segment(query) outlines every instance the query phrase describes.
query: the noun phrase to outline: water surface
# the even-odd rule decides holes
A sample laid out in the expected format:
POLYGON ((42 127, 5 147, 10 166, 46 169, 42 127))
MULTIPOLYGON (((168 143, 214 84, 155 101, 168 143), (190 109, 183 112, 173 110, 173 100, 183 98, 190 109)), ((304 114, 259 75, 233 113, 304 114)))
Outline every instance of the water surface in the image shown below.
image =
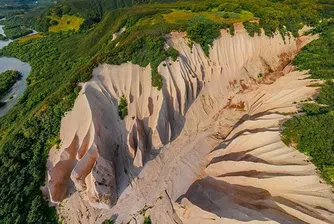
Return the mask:
MULTIPOLYGON (((3 72, 7 70, 15 70, 19 71, 22 75, 21 79, 17 81, 11 89, 10 92, 5 95, 0 101, 5 102, 7 103, 4 106, 0 108, 0 116, 2 116, 6 114, 12 106, 16 103, 19 98, 24 92, 27 86, 26 85, 26 79, 31 70, 31 66, 27 63, 23 62, 18 59, 10 57, 0 57, 0 72, 3 72)), ((0 49, 8 45, 13 40, 9 40, 7 41, 0 41, 0 49)), ((5 36, 3 29, 3 25, 0 25, 0 34, 4 35, 5 36)), ((33 32, 36 33, 36 31, 33 32)))
MULTIPOLYGON (((11 42, 13 41, 11 40, 5 41, 1 41, 0 39, 0 49, 6 46, 11 42)), ((0 25, 0 34, 4 35, 5 36, 4 30, 3 29, 3 25, 0 25)))
POLYGON ((31 66, 27 63, 20 61, 19 59, 7 57, 0 57, 0 72, 3 72, 7 70, 15 70, 19 71, 22 75, 21 79, 17 81, 11 89, 9 93, 4 96, 1 100, 2 101, 7 103, 4 106, 0 108, 0 116, 1 116, 5 115, 12 106, 16 103, 18 99, 24 92, 27 86, 26 85, 26 79, 31 69, 31 66))

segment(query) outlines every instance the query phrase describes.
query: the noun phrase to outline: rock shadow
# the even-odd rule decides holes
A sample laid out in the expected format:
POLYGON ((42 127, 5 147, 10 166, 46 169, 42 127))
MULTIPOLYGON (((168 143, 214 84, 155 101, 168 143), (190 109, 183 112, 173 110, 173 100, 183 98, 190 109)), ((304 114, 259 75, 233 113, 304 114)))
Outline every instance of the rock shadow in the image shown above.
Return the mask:
POLYGON ((276 204, 277 198, 272 196, 266 189, 258 188, 251 186, 231 184, 222 180, 218 180, 212 177, 207 177, 203 179, 198 180, 193 183, 185 194, 178 198, 177 202, 180 203, 183 198, 187 198, 191 203, 208 212, 213 213, 219 217, 223 217, 240 221, 240 222, 257 221, 264 221, 273 220, 279 223, 304 223, 303 221, 289 214, 276 204))

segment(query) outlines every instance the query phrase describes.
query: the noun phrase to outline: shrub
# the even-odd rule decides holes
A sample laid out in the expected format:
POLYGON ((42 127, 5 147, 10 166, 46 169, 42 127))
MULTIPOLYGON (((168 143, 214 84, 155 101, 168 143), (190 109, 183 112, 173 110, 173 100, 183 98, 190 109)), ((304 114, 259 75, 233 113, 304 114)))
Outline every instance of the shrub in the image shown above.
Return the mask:
POLYGON ((318 102, 322 104, 328 105, 333 111, 334 109, 334 82, 332 81, 327 81, 325 85, 323 85, 318 96, 318 102))
POLYGON ((145 217, 144 222, 144 224, 152 224, 150 217, 145 217))
POLYGON ((124 118, 128 115, 128 111, 127 106, 128 106, 126 98, 124 95, 122 95, 119 102, 118 109, 119 115, 122 120, 124 120, 124 118))
POLYGON ((16 82, 17 80, 21 78, 21 73, 17 71, 13 70, 7 70, 7 71, 0 73, 0 99, 7 93, 16 82))
POLYGON ((234 36, 234 28, 233 24, 228 24, 216 22, 214 22, 210 20, 195 20, 187 27, 186 31, 187 33, 187 37, 192 41, 191 44, 194 42, 200 44, 204 52, 208 57, 209 55, 209 51, 210 47, 215 39, 217 39, 220 35, 220 30, 223 29, 229 29, 230 34, 234 36))
POLYGON ((307 103, 303 105, 303 112, 304 112, 308 115, 313 115, 326 113, 330 112, 330 108, 327 106, 321 106, 317 103, 307 103))
POLYGON ((299 70, 307 70, 311 69, 312 78, 330 79, 334 79, 334 68, 333 51, 334 31, 334 20, 331 22, 325 22, 321 23, 317 28, 316 26, 315 32, 321 32, 321 38, 313 41, 309 44, 305 46, 302 50, 296 57, 293 62, 294 66, 295 64, 299 70))
POLYGON ((226 12, 226 13, 223 14, 223 18, 227 19, 230 18, 230 14, 226 12))
POLYGON ((254 37, 254 35, 256 32, 259 36, 261 33, 261 28, 259 24, 254 22, 252 22, 246 21, 248 22, 244 22, 243 24, 248 33, 251 37, 254 37))
POLYGON ((5 26, 4 29, 4 31, 6 35, 9 39, 15 39, 20 37, 25 36, 33 32, 31 29, 28 29, 24 27, 19 26, 11 27, 5 26))
POLYGON ((174 48, 173 47, 169 47, 167 50, 167 55, 172 58, 173 61, 177 61, 176 60, 179 55, 179 52, 174 48))
POLYGON ((334 128, 333 130, 334 122, 334 116, 329 113, 325 114, 316 114, 316 115, 296 117, 284 123, 283 138, 284 142, 289 145, 292 143, 296 144, 298 149, 302 152, 312 157, 312 161, 316 166, 322 173, 323 177, 328 181, 333 183, 334 180, 332 174, 327 172, 332 170, 328 168, 334 168, 334 128))
MULTIPOLYGON (((107 52, 103 52, 99 57, 99 63, 105 62, 111 64, 120 64, 125 62, 130 61, 135 64, 145 67, 150 64, 152 69, 152 86, 157 87, 158 90, 161 90, 163 83, 162 76, 158 73, 157 69, 160 63, 170 56, 175 57, 177 52, 170 50, 169 52, 164 49, 165 38, 159 33, 156 35, 147 35, 141 36, 127 44, 114 48, 107 52)), ((128 35, 125 31, 123 35, 128 35)))
MULTIPOLYGON (((327 81, 322 87, 315 103, 310 104, 306 104, 303 106, 303 110, 307 115, 295 117, 284 123, 283 135, 283 141, 287 144, 293 144, 297 146, 297 149, 309 156, 311 156, 313 162, 320 171, 324 179, 334 185, 334 102, 334 83, 331 81, 327 81), (327 106, 317 104, 319 103, 327 105, 327 106)), ((320 28, 323 32, 318 40, 313 41, 312 43, 303 48, 302 52, 298 54, 293 63, 300 69, 310 69, 312 72, 312 77, 328 78, 333 77, 333 60, 330 60, 331 56, 331 42, 333 42, 333 28, 327 26, 327 28, 320 28)))
POLYGON ((194 4, 191 9, 192 12, 197 12, 204 11, 208 10, 208 6, 203 4, 194 4))
POLYGON ((60 23, 58 21, 54 20, 50 20, 50 25, 53 26, 58 25, 60 23))
POLYGON ((0 41, 7 41, 9 39, 7 37, 1 34, 0 35, 0 41))
POLYGON ((260 79, 263 78, 263 73, 259 73, 257 77, 260 79))
POLYGON ((273 36, 273 35, 279 27, 281 23, 280 21, 283 19, 283 12, 280 11, 269 7, 267 8, 265 8, 258 11, 258 14, 261 15, 260 20, 260 24, 263 28, 267 36, 273 36))
POLYGON ((220 5, 219 5, 218 9, 219 11, 234 12, 239 9, 240 9, 240 5, 235 3, 224 3, 220 5))
POLYGON ((209 49, 212 44, 214 40, 220 36, 220 30, 222 26, 221 24, 212 22, 207 20, 203 21, 197 21, 190 25, 187 29, 187 36, 190 40, 200 44, 204 52, 208 57, 209 54, 209 49))

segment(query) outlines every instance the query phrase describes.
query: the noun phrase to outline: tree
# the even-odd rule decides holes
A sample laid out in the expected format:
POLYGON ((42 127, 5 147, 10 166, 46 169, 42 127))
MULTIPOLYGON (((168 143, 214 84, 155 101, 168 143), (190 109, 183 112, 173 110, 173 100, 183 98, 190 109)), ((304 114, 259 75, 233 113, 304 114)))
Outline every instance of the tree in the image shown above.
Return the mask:
POLYGON ((128 112, 127 106, 128 106, 126 98, 123 94, 120 98, 119 105, 118 104, 118 109, 119 115, 122 120, 127 116, 128 112))

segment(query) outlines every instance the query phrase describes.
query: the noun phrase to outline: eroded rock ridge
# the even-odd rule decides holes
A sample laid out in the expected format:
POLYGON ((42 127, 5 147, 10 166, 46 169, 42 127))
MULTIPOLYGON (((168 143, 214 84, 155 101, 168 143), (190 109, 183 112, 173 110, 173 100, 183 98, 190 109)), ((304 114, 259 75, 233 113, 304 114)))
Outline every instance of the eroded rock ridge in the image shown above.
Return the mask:
POLYGON ((61 133, 62 142, 59 149, 55 147, 50 151, 48 187, 52 202, 63 202, 66 209, 59 209, 60 215, 69 222, 96 223, 111 217, 118 223, 126 222, 140 223, 144 213, 151 216, 153 223, 238 223, 242 222, 303 223, 333 223, 334 204, 331 189, 319 179, 315 168, 303 154, 292 148, 285 146, 280 137, 280 124, 298 110, 297 102, 311 98, 316 94, 317 88, 309 87, 315 80, 308 79, 305 72, 294 71, 289 62, 302 47, 317 36, 283 37, 276 35, 271 38, 264 35, 250 37, 241 25, 236 25, 234 37, 222 29, 220 38, 215 40, 207 58, 198 44, 190 48, 184 33, 170 33, 167 44, 177 49, 181 54, 176 61, 168 60, 160 64, 158 71, 163 77, 163 89, 159 91, 151 85, 151 69, 128 63, 120 65, 101 65, 95 69, 93 78, 83 86, 72 111, 62 120, 61 133), (118 117, 118 102, 123 95, 128 100, 128 114, 123 121, 118 117), (80 212, 89 214, 79 216, 80 212))

